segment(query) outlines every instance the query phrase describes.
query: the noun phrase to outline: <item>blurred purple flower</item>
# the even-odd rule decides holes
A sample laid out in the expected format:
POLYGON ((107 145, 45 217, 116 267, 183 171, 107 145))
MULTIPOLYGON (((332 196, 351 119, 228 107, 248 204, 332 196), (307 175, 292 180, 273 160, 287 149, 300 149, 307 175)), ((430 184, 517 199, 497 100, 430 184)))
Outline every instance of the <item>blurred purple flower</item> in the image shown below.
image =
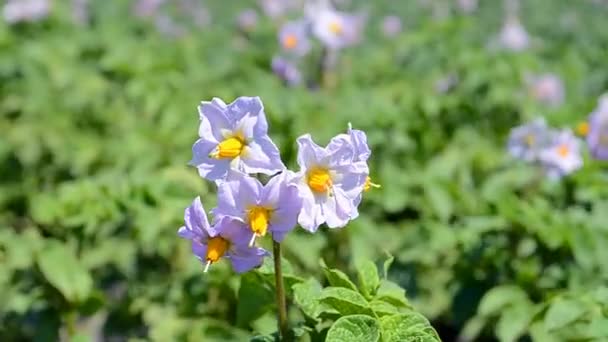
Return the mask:
POLYGON ((295 9, 300 5, 298 1, 292 0, 257 0, 264 13, 269 17, 275 19, 286 15, 288 11, 295 9))
POLYGON ((297 66, 288 60, 280 56, 276 56, 272 59, 272 63, 271 67, 274 73, 289 86, 294 86, 299 85, 302 81, 302 76, 297 66))
POLYGON ((515 16, 509 16, 505 22, 500 33, 499 38, 500 43, 504 48, 515 51, 521 51, 526 49, 529 45, 529 38, 528 34, 525 29, 520 22, 515 16))
POLYGON ((535 162, 539 160, 540 152, 544 149, 551 143, 554 134, 547 126, 544 118, 539 118, 524 125, 513 128, 510 133, 507 148, 509 152, 513 157, 529 162, 535 162))
POLYGON ((310 51, 311 45, 308 35, 308 30, 307 23, 302 20, 288 22, 282 26, 278 34, 278 39, 283 51, 299 57, 306 55, 310 51))
POLYGON ((571 173, 582 167, 583 161, 580 152, 580 140, 575 136, 571 130, 566 129, 553 135, 551 142, 540 152, 539 157, 540 162, 544 166, 546 173, 549 178, 556 179, 571 173))
POLYGON ((155 25, 158 31, 163 35, 170 37, 178 37, 185 36, 186 32, 185 28, 180 25, 171 17, 165 14, 160 14, 155 17, 155 25))
POLYGON ((179 236, 191 241, 193 254, 205 265, 204 273, 206 272, 211 264, 217 262, 220 258, 225 257, 230 260, 234 269, 238 273, 242 273, 260 265, 264 257, 270 254, 263 249, 255 247, 251 248, 247 245, 249 237, 246 231, 242 230, 239 222, 229 217, 225 217, 220 220, 211 228, 199 196, 193 202, 185 211, 184 217, 185 223, 178 231, 179 236))
POLYGON ((469 14, 475 11, 478 7, 478 0, 458 0, 457 3, 459 9, 463 12, 469 14))
POLYGON ((451 73, 437 80, 434 85, 435 91, 439 94, 445 94, 451 90, 458 84, 459 80, 458 76, 454 73, 451 73))
POLYGON ((258 23, 258 15, 256 11, 252 9, 245 9, 238 14, 237 19, 237 25, 240 30, 245 32, 249 32, 255 29, 258 23))
POLYGON ((402 32, 402 22, 400 17, 394 15, 390 15, 383 18, 381 26, 382 27, 382 31, 385 37, 394 37, 398 35, 398 34, 402 32))
POLYGON ((201 123, 199 129, 199 138, 192 148, 193 158, 189 164, 197 167, 200 175, 210 180, 217 180, 224 179, 231 169, 248 173, 262 173, 271 175, 285 169, 280 157, 279 151, 268 135, 268 126, 265 115, 263 105, 259 97, 240 97, 228 105, 218 98, 214 98, 209 102, 202 102, 199 108, 199 112, 201 123))
POLYGON ((134 5, 133 10, 136 16, 143 17, 152 17, 156 15, 160 7, 166 0, 137 0, 134 5))
POLYGON ((589 123, 589 131, 586 138, 589 149, 592 157, 599 160, 608 160, 608 95, 603 95, 599 100, 596 109, 590 114, 589 123))
POLYGON ((531 95, 537 100, 548 105, 553 107, 561 105, 563 103, 565 90, 562 80, 556 74, 545 74, 538 76, 529 76, 527 82, 529 85, 531 95))
POLYGON ((12 24, 20 22, 28 22, 37 21, 48 16, 51 7, 49 0, 9 0, 4 4, 3 11, 3 16, 7 23, 12 24))
POLYGON ((253 245, 255 238, 265 236, 269 230, 274 240, 280 242, 284 239, 285 235, 295 227, 302 205, 302 200, 299 196, 298 189, 295 184, 287 183, 285 173, 275 176, 264 186, 255 178, 235 172, 230 178, 220 184, 218 188, 218 206, 213 210, 216 220, 228 216, 239 221, 250 238, 249 246, 253 245))
POLYGON ((330 49, 340 49, 358 43, 361 39, 365 21, 365 16, 360 14, 352 14, 336 11, 332 8, 328 7, 327 8, 311 9, 308 12, 308 17, 312 24, 312 32, 324 45, 330 49))
POLYGON ((343 227, 358 214, 355 202, 362 191, 368 175, 368 170, 366 162, 352 162, 355 155, 352 145, 337 140, 329 144, 326 148, 322 148, 312 141, 311 136, 307 134, 297 138, 298 148, 297 161, 301 170, 291 178, 298 185, 303 201, 303 206, 297 221, 305 229, 311 232, 315 232, 321 224, 326 223, 328 227, 333 228, 343 227))

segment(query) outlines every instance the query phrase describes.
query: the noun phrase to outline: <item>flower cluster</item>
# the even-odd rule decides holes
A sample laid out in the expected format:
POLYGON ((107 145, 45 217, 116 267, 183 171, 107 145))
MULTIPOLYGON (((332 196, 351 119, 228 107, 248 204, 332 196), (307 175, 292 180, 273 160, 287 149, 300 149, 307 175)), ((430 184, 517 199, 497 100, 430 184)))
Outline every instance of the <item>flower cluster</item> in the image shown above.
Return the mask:
POLYGON ((583 163, 580 150, 580 142, 570 129, 556 130, 549 128, 543 119, 539 118, 530 123, 512 129, 509 138, 508 145, 508 149, 511 155, 516 158, 527 162, 541 165, 549 178, 556 179, 571 173, 582 167, 583 163))
POLYGON ((328 1, 313 1, 308 3, 303 18, 292 21, 286 22, 278 32, 278 40, 282 53, 273 59, 272 70, 288 85, 296 85, 301 83, 302 79, 298 66, 302 58, 310 52, 313 46, 311 38, 316 38, 327 50, 336 51, 355 44, 360 41, 364 22, 364 17, 360 15, 341 12, 334 9, 328 1))
POLYGON ((178 231, 181 237, 191 240, 193 253, 206 265, 205 270, 213 263, 224 257, 230 260, 236 272, 244 272, 260 265, 268 252, 254 245, 256 240, 270 233, 274 241, 279 242, 298 224, 307 231, 314 232, 324 223, 330 228, 343 227, 351 220, 358 216, 358 208, 363 192, 378 186, 370 181, 367 161, 371 153, 365 133, 349 126, 347 132, 334 137, 325 148, 317 145, 307 133, 297 139, 298 149, 297 162, 300 169, 296 172, 287 170, 280 158, 279 150, 268 135, 268 126, 261 100, 257 97, 240 97, 229 105, 216 98, 199 106, 200 123, 199 138, 193 145, 191 165, 195 166, 202 177, 216 182, 218 189, 217 207, 211 210, 214 220, 210 223, 199 197, 185 210, 185 226, 178 231), (253 174, 264 174, 270 176, 269 180, 264 184, 253 174))

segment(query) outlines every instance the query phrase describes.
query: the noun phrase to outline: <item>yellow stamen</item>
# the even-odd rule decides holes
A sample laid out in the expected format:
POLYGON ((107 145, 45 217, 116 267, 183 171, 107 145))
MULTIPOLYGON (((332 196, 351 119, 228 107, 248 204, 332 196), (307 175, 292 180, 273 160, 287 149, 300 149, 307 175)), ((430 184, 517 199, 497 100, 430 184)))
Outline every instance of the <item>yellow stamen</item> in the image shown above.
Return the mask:
POLYGON ((567 157, 570 151, 569 147, 565 144, 561 144, 558 148, 557 153, 563 158, 567 157))
POLYGON ((576 128, 577 133, 582 136, 586 136, 588 134, 589 130, 589 126, 588 122, 582 122, 578 124, 576 128))
POLYGON ((270 210, 263 207, 255 206, 250 208, 248 212, 248 219, 251 230, 258 236, 263 236, 267 233, 268 225, 270 218, 270 210))
POLYGON ((343 31, 341 23, 337 21, 333 21, 329 23, 329 30, 333 33, 337 35, 343 34, 342 33, 343 31))
POLYGON ((330 175, 327 169, 321 168, 313 168, 308 172, 307 177, 307 183, 310 188, 314 191, 318 193, 325 193, 331 188, 332 184, 332 180, 330 175))
POLYGON ((530 134, 528 134, 525 138, 525 142, 528 147, 530 147, 534 145, 536 139, 534 135, 530 134))
POLYGON ((288 49, 292 49, 296 47, 298 42, 298 40, 296 36, 292 34, 285 36, 283 43, 284 47, 288 49))
POLYGON ((369 191, 372 187, 375 188, 381 188, 381 185, 379 184, 374 183, 371 181, 371 177, 368 176, 366 179, 364 186, 364 190, 365 192, 369 191))
POLYGON ((217 261, 224 255, 227 250, 229 246, 229 242, 220 236, 215 237, 211 238, 207 241, 207 253, 206 258, 209 263, 213 263, 217 261))
POLYGON ((219 143, 216 149, 210 153, 210 157, 217 159, 223 159, 227 158, 232 159, 239 156, 242 152, 244 147, 245 147, 245 143, 243 139, 237 136, 233 136, 226 139, 219 143))

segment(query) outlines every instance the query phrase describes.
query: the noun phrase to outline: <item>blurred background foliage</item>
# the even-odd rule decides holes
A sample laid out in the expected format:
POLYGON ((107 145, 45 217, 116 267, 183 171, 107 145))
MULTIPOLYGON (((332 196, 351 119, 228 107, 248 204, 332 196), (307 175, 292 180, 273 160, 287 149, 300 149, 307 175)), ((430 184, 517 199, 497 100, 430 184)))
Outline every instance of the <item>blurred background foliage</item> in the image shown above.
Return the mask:
POLYGON ((367 11, 369 18, 362 43, 341 53, 335 87, 312 90, 303 87, 287 88, 271 73, 270 62, 278 48, 276 33, 280 23, 264 17, 247 33, 237 30, 236 17, 243 8, 259 8, 254 1, 205 2, 212 23, 202 28, 187 25, 179 38, 160 33, 150 21, 134 17, 130 1, 90 1, 90 23, 81 26, 72 21, 68 2, 56 1, 49 17, 38 22, 0 25, 0 341, 53 340, 70 335, 85 340, 123 340, 127 338, 161 340, 246 340, 251 334, 275 331, 273 314, 250 309, 256 294, 239 292, 239 284, 249 278, 236 277, 225 263, 204 276, 187 243, 176 236, 185 208, 197 194, 208 209, 214 205, 214 189, 187 166, 198 129, 197 103, 215 96, 228 101, 242 95, 262 97, 270 124, 270 132, 288 166, 295 165, 295 137, 310 132, 320 144, 346 129, 348 121, 367 132, 373 153, 370 163, 372 176, 383 188, 366 193, 359 218, 343 230, 323 230, 313 236, 301 230, 288 236, 284 250, 296 274, 323 276, 319 260, 353 275, 357 261, 382 259, 387 251, 396 257, 387 277, 405 288, 411 303, 430 319, 444 340, 498 339, 510 342, 526 335, 537 341, 608 339, 608 196, 606 164, 585 158, 584 169, 556 183, 544 179, 533 168, 515 163, 505 151, 506 136, 512 127, 542 115, 554 126, 571 127, 584 120, 608 85, 608 7, 596 1, 544 0, 521 1, 520 19, 533 39, 531 49, 517 53, 491 48, 505 18, 501 1, 483 1, 472 16, 457 12, 453 1, 438 1, 449 10, 439 19, 425 1, 355 1, 342 8, 367 11), (563 105, 551 108, 535 101, 526 88, 525 75, 550 72, 559 76, 566 86, 563 105), (379 25, 383 15, 400 15, 405 31, 393 39, 382 36, 379 25))

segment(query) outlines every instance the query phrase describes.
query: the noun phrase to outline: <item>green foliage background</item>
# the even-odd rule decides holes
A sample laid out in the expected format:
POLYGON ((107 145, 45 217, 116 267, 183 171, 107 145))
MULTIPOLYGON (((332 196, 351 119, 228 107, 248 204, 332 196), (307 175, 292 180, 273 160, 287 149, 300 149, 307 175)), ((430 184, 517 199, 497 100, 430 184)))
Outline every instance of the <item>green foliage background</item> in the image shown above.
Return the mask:
MULTIPOLYGON (((235 276, 226 264, 217 264, 204 276, 187 243, 176 236, 185 207, 199 194, 207 208, 214 207, 214 188, 187 165, 198 128, 197 102, 216 96, 229 101, 240 95, 260 96, 265 104, 271 134, 288 166, 295 163, 295 137, 310 132, 320 144, 346 129, 347 122, 367 132, 373 153, 370 163, 372 177, 384 187, 365 194, 360 217, 343 230, 323 230, 314 236, 300 230, 288 236, 284 250, 297 275, 312 275, 327 285, 319 259, 352 275, 361 260, 381 260, 387 251, 396 257, 387 277, 405 288, 411 304, 429 318, 445 340, 495 337, 509 342, 528 335, 535 341, 608 339, 608 198, 606 164, 585 157, 585 168, 559 182, 544 181, 535 169, 513 162, 504 149, 508 129, 541 114, 554 126, 570 128, 587 117, 599 95, 608 88, 608 9, 591 1, 538 0, 522 2, 521 19, 533 38, 533 48, 518 54, 488 48, 503 22, 503 9, 499 1, 483 1, 475 16, 453 13, 443 20, 433 20, 430 10, 412 1, 355 2, 351 9, 366 8, 370 14, 364 43, 341 54, 336 86, 312 91, 305 88, 286 88, 268 69, 276 49, 276 24, 265 18, 246 37, 234 28, 239 10, 256 4, 237 0, 229 6, 209 0, 213 24, 177 39, 161 36, 150 23, 132 17, 128 1, 93 1, 91 26, 81 27, 71 23, 67 3, 57 1, 51 16, 42 22, 12 26, 0 22, 0 340, 56 340, 61 331, 72 330, 85 341, 92 330, 110 336, 160 340, 193 339, 243 340, 254 334, 270 334, 276 329, 268 293, 239 285, 256 280, 254 275, 235 276), (566 82, 565 104, 551 109, 533 101, 525 87, 525 74, 555 72, 566 82), (383 38, 378 27, 383 14, 401 15, 407 31, 394 39, 383 38), (450 76, 458 80, 453 88, 443 95, 436 90, 436 83, 450 76)), ((367 325, 368 316, 351 318, 367 325)))

